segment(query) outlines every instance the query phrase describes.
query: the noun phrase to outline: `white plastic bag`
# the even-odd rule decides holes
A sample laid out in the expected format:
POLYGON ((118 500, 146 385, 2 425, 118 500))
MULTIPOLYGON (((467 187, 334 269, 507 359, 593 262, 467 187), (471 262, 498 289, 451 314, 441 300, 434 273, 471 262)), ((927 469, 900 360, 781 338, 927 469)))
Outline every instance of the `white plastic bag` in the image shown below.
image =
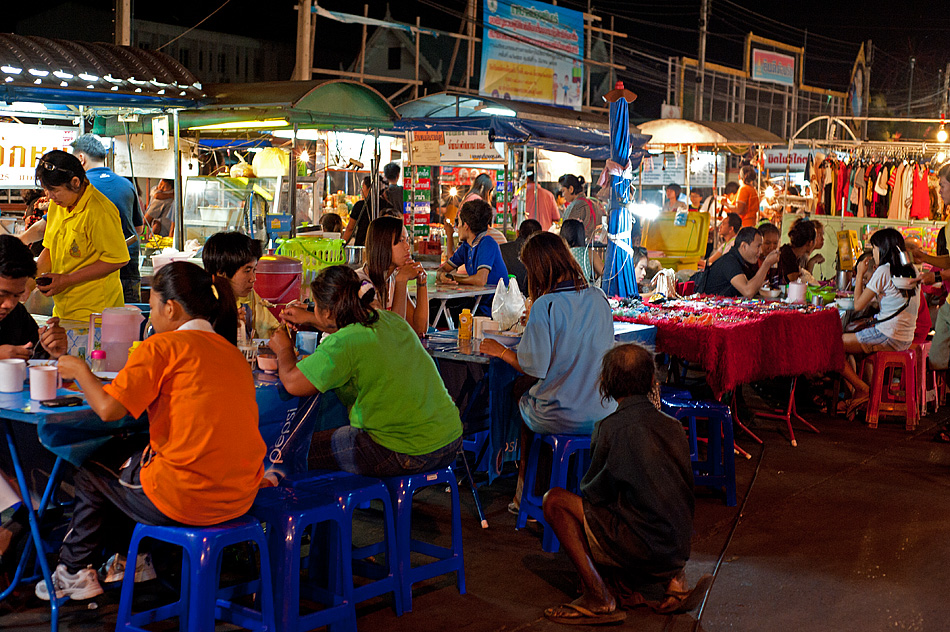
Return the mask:
POLYGON ((499 280, 493 300, 491 313, 493 320, 499 323, 499 331, 506 331, 519 322, 525 308, 525 301, 518 286, 517 280, 513 277, 508 279, 507 288, 503 280, 499 280))

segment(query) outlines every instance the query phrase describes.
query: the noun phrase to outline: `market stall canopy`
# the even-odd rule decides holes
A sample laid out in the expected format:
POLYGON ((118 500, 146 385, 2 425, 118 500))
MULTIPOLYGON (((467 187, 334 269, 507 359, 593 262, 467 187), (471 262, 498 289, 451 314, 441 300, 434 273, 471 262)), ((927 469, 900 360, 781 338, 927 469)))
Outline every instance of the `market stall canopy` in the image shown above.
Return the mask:
POLYGON ((204 95, 201 84, 186 68, 169 56, 159 52, 103 43, 91 43, 0 33, 0 99, 8 104, 19 102, 33 102, 106 107, 194 107, 204 95))
POLYGON ((651 147, 675 145, 711 146, 785 145, 786 141, 766 130, 748 124, 713 121, 698 122, 681 119, 657 119, 640 125, 640 132, 652 136, 649 143, 651 147))
POLYGON ((427 95, 400 105, 397 109, 403 118, 435 118, 504 116, 515 117, 519 119, 578 126, 609 132, 609 125, 607 115, 576 111, 572 109, 471 95, 449 91, 427 95))
MULTIPOLYGON (((564 152, 594 160, 607 160, 610 156, 610 137, 606 117, 562 108, 447 93, 437 93, 403 104, 396 109, 404 117, 393 126, 395 131, 488 131, 492 141, 527 145, 547 150, 564 152), (460 116, 455 116, 457 98, 460 116)), ((643 154, 641 148, 650 138, 632 127, 630 136, 632 148, 631 159, 636 167, 643 154)))
MULTIPOLYGON (((300 128, 319 129, 388 129, 399 115, 380 93, 367 85, 347 80, 330 80, 326 81, 299 81, 263 82, 248 84, 209 84, 206 88, 209 103, 199 108, 182 112, 180 116, 180 126, 182 130, 190 129, 200 131, 202 136, 211 133, 233 134, 235 130, 262 130, 289 129, 295 122, 300 128)), ((114 120, 97 124, 96 132, 107 135, 124 133, 122 125, 114 120)), ((150 133, 147 121, 142 121, 140 125, 131 127, 131 133, 150 133)))

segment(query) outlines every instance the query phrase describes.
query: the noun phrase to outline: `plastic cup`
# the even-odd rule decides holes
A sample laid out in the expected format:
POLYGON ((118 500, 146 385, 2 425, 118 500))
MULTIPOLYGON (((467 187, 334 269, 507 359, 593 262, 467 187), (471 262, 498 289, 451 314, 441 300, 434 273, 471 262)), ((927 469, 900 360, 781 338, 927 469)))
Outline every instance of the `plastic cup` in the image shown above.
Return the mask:
POLYGON ((309 355, 314 353, 316 347, 318 334, 317 332, 303 331, 298 331, 296 335, 296 349, 303 355, 309 355))
POLYGON ((23 384, 26 377, 26 370, 27 366, 25 360, 21 359, 5 359, 0 361, 0 392, 9 393, 21 392, 23 389, 23 384))
POLYGON ((57 389, 61 382, 57 367, 53 366, 37 366, 29 368, 30 386, 30 396, 31 400, 41 401, 53 399, 57 396, 57 389))

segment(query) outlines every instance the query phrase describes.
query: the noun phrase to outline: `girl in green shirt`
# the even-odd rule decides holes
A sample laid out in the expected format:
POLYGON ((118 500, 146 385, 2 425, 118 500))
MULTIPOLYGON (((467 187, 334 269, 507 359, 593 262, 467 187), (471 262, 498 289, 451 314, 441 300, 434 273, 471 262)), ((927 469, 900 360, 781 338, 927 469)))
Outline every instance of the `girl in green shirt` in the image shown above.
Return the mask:
POLYGON ((291 340, 283 330, 277 330, 269 343, 278 357, 279 378, 292 395, 305 396, 333 389, 349 412, 350 426, 313 434, 308 462, 310 469, 337 469, 370 476, 395 476, 440 469, 453 463, 461 443, 462 428, 458 410, 445 388, 434 362, 422 346, 417 335, 405 319, 394 313, 372 308, 375 292, 372 283, 360 280, 355 272, 344 266, 335 266, 322 270, 311 285, 315 308, 313 314, 293 305, 284 310, 281 317, 296 325, 312 325, 327 334, 314 353, 298 363, 291 340))

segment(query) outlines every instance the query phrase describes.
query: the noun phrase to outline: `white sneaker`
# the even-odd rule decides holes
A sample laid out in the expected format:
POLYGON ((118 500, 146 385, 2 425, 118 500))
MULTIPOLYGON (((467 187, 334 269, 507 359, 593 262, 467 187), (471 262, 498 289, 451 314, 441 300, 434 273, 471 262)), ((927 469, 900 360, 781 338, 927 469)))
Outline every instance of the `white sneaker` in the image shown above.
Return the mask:
MULTIPOLYGON (((120 554, 114 554, 105 564, 100 570, 103 583, 110 583, 119 582, 124 579, 125 569, 127 560, 125 556, 120 554)), ((152 563, 150 554, 146 553, 138 553, 136 561, 136 566, 134 580, 135 583, 147 581, 157 578, 157 576, 152 563)))
MULTIPOLYGON (((90 566, 73 574, 68 572, 64 564, 59 564, 52 574, 52 582, 55 588, 55 594, 58 599, 67 597, 76 600, 87 600, 103 593, 96 571, 90 566)), ((50 595, 45 579, 35 586, 35 595, 42 600, 50 601, 50 595)))

